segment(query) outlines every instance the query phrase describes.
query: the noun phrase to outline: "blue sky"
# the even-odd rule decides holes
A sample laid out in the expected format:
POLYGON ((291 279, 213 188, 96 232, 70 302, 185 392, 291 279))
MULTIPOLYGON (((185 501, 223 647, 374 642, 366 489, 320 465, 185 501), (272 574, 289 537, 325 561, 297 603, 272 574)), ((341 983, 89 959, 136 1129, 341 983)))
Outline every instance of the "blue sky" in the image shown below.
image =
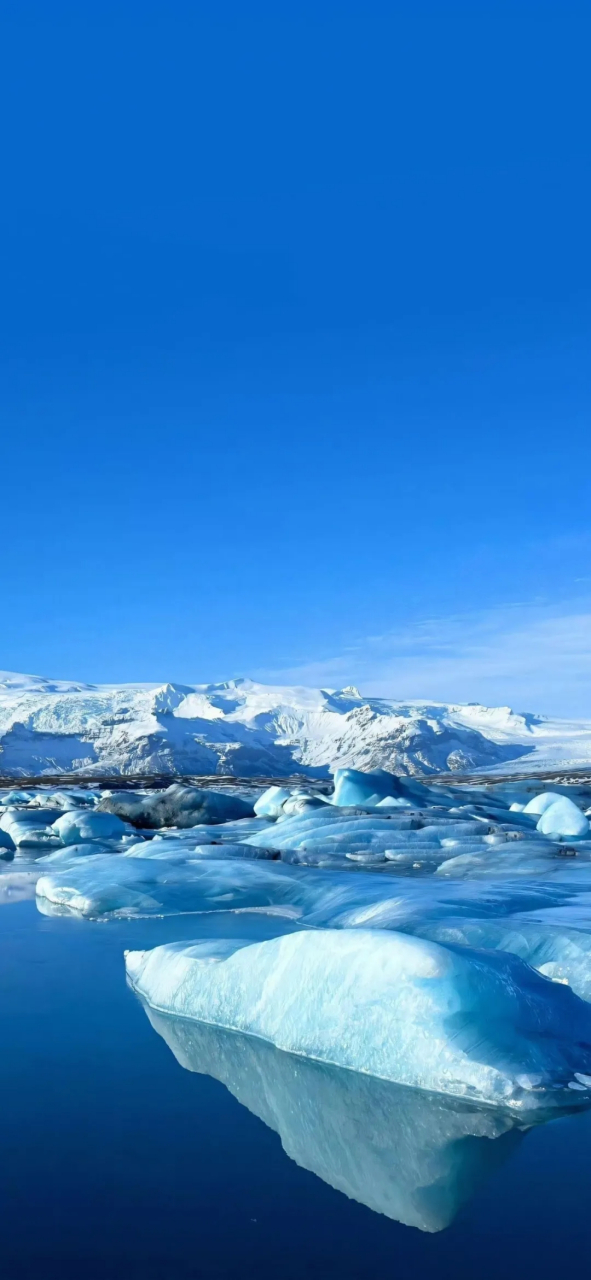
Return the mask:
POLYGON ((583 3, 493 2, 271 3, 21 2, 3 6, 0 25, 3 150, 1 359, 3 596, 2 668, 91 680, 215 680, 241 675, 360 686, 393 696, 505 702, 557 714, 591 715, 590 334, 589 6, 583 3))

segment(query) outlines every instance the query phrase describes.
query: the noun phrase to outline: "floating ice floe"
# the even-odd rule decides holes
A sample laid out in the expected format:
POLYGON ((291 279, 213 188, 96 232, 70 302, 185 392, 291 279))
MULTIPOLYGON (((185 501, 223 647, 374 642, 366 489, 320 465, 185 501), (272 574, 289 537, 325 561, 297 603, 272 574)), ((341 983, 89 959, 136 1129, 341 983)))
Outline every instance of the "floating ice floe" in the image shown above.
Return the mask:
POLYGON ((365 772, 350 768, 335 769, 335 783, 332 801, 335 805, 349 807, 353 806, 376 807, 385 802, 393 802, 402 807, 418 807, 432 797, 432 791, 423 784, 413 779, 396 777, 384 770, 365 772))
POLYGON ((58 833, 53 829, 53 825, 62 814, 59 809, 27 806, 26 808, 7 808, 0 819, 0 829, 9 835, 16 849, 38 849, 46 852, 50 849, 59 847, 61 843, 58 833))
POLYGON ((549 806, 545 808, 537 824, 537 830, 544 835, 556 838, 568 837, 581 838, 589 835, 589 822, 587 818, 580 810, 568 797, 560 796, 549 806))
POLYGON ((90 859, 74 859, 69 867, 45 873, 37 883, 38 904, 45 910, 73 911, 92 918, 114 915, 171 915, 220 909, 295 906, 301 911, 299 900, 305 891, 306 872, 271 861, 253 861, 240 859, 212 860, 188 854, 186 850, 159 852, 155 841, 140 847, 133 847, 125 854, 98 854, 90 859))
POLYGON ((287 788, 274 785, 263 792, 254 805, 254 812, 258 817, 278 818, 282 811, 284 803, 291 798, 292 794, 291 790, 287 788))
POLYGON ((497 952, 475 952, 378 930, 308 930, 260 943, 242 943, 235 939, 169 944, 150 951, 130 951, 126 957, 127 976, 138 993, 156 1010, 259 1037, 279 1049, 408 1086, 513 1108, 522 1113, 548 1107, 572 1105, 577 1096, 588 1105, 591 1098, 591 1008, 565 986, 549 982, 513 955, 497 952))
POLYGON ((113 814, 104 812, 89 812, 81 808, 63 814, 53 825, 52 829, 59 838, 63 846, 72 845, 87 841, 107 841, 113 839, 119 839, 126 835, 132 835, 137 841, 137 834, 131 824, 123 822, 120 818, 113 814))

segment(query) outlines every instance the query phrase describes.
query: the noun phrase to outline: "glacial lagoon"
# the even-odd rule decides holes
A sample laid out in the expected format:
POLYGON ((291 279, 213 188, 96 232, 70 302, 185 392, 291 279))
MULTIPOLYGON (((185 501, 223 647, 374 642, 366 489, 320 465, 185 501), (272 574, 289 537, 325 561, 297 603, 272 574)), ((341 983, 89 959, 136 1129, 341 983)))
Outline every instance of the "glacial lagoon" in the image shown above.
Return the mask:
MULTIPOLYGON (((2 1058, 2 1267, 6 1276, 167 1278, 256 1276, 313 1277, 511 1277, 576 1269, 591 1245, 586 1196, 591 1169, 586 980, 591 888, 585 834, 537 831, 543 813, 522 817, 529 802, 488 795, 422 797, 416 791, 396 807, 366 795, 366 806, 283 798, 289 812, 183 825, 106 832, 101 797, 63 800, 61 814, 50 823, 55 797, 12 798, 1 821, 19 839, 0 866, 2 1058), (362 1027, 359 1042, 351 1040, 347 1065, 332 1061, 310 1018, 296 1026, 286 1050, 284 1025, 266 1035, 221 1024, 239 1015, 219 999, 195 1018, 194 985, 203 996, 202 967, 220 974, 230 958, 240 959, 244 992, 239 1016, 253 1019, 249 990, 267 961, 287 1004, 319 1009, 321 977, 289 996, 287 982, 303 981, 291 953, 283 969, 276 950, 321 945, 320 974, 336 934, 354 945, 354 1002, 344 1020, 362 1027), (374 1008, 392 1009, 392 965, 397 987, 405 983, 427 1058, 434 1043, 424 1021, 433 1014, 432 984, 440 983, 441 1051, 430 1066, 430 1089, 407 1083, 414 1042, 407 1039, 405 1053, 360 1063, 358 1044, 383 1034, 374 1008), (156 956, 159 998, 141 988, 130 956, 156 956), (171 958, 184 966, 185 1002, 182 1017, 173 1011, 180 978, 170 973, 171 958), (460 875, 437 874, 450 856, 463 859, 460 875), (273 857, 260 858, 266 831, 273 857), (430 1003, 415 1015, 426 986, 430 1003), (295 839, 298 821, 312 835, 295 839)), ((585 797, 570 792, 582 815, 585 797)))

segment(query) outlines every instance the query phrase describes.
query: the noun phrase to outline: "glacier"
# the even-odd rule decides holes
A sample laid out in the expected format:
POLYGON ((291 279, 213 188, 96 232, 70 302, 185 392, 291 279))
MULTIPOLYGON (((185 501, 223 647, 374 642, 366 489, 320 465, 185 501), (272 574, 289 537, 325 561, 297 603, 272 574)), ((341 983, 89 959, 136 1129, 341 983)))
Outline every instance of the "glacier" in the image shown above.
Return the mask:
POLYGON ((102 686, 0 672, 0 775, 14 777, 81 773, 100 776, 178 775, 286 778, 297 773, 327 777, 333 767, 356 767, 366 771, 384 769, 400 776, 456 772, 587 768, 591 760, 591 724, 555 720, 510 709, 364 697, 357 689, 329 690, 264 685, 248 679, 212 684, 135 684, 102 686))

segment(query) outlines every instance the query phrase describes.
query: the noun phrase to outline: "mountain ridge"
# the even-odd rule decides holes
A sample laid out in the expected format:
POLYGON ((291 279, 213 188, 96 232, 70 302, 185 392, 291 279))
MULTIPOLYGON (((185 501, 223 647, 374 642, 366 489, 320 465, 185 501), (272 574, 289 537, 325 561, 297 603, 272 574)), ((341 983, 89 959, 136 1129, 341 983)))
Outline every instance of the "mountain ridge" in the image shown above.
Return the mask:
POLYGON ((2 672, 0 676, 0 774, 13 777, 78 772, 92 775, 171 774, 254 776, 288 776, 299 773, 326 778, 334 767, 385 768, 397 773, 416 775, 506 770, 526 764, 534 770, 552 767, 583 767, 591 761, 591 722, 561 721, 501 707, 365 697, 352 685, 340 690, 260 684, 247 678, 211 684, 136 683, 102 685, 2 672))

